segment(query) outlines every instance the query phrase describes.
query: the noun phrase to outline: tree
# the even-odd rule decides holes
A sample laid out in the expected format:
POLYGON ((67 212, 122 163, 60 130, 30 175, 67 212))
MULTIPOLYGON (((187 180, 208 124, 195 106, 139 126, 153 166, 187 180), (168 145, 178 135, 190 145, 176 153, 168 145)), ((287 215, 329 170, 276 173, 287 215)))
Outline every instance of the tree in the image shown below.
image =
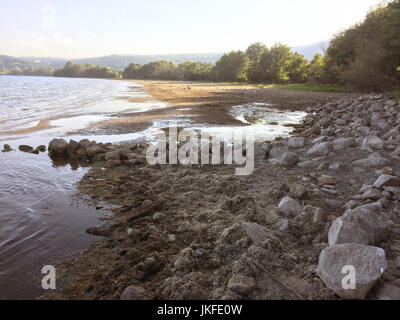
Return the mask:
POLYGON ((323 83, 325 80, 325 72, 324 74, 325 66, 325 60, 323 56, 321 54, 317 53, 314 57, 313 59, 308 66, 307 77, 308 75, 308 81, 312 83, 323 83))
POLYGON ((249 61, 248 66, 247 73, 247 77, 250 82, 257 83, 261 82, 262 76, 259 71, 258 67, 260 62, 260 58, 263 53, 264 52, 268 52, 268 48, 263 44, 259 42, 253 44, 248 47, 245 53, 249 61))
POLYGON ((240 82, 247 81, 246 73, 248 65, 248 59, 245 54, 241 51, 232 51, 228 54, 224 54, 217 62, 215 66, 215 76, 218 82, 219 81, 236 82, 240 82))

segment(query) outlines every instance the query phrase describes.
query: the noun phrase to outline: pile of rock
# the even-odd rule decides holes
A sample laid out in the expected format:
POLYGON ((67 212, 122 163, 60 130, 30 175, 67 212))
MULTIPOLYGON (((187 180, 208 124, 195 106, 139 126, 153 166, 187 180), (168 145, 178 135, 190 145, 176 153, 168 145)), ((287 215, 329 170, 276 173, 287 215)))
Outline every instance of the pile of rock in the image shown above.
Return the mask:
POLYGON ((53 139, 49 144, 48 148, 50 157, 68 157, 74 159, 87 159, 95 161, 105 161, 105 166, 110 168, 119 166, 123 164, 126 165, 132 165, 138 162, 144 162, 143 151, 146 146, 142 144, 133 144, 117 145, 98 143, 85 139, 78 142, 73 140, 67 141, 63 139, 53 139))

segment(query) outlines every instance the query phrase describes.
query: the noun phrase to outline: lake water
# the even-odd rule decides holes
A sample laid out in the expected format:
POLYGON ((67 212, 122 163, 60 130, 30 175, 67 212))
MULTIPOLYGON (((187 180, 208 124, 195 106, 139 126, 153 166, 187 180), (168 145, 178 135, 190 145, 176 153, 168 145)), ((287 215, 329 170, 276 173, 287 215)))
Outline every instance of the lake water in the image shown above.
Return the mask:
MULTIPOLYGON (((45 265, 54 265, 69 255, 87 248, 96 237, 88 235, 85 231, 88 227, 101 224, 100 217, 109 213, 109 208, 98 210, 81 199, 75 197, 76 184, 89 169, 83 163, 55 163, 44 153, 38 155, 22 153, 18 149, 19 144, 27 144, 35 147, 42 144, 47 145, 50 140, 57 137, 78 140, 86 138, 100 142, 117 142, 140 139, 153 140, 160 129, 169 125, 165 119, 155 119, 150 127, 144 131, 121 134, 110 134, 104 133, 84 136, 73 133, 98 122, 123 116, 127 113, 132 115, 152 109, 168 107, 165 103, 153 100, 142 90, 141 86, 132 82, 107 80, 35 77, 0 76, 0 145, 7 143, 16 151, 5 153, 0 151, 0 299, 31 299, 45 293, 41 288, 41 268, 45 265), (146 102, 134 103, 130 99, 147 97, 146 102)), ((254 103, 246 105, 233 106, 230 111, 231 116, 248 125, 245 129, 247 135, 256 139, 271 140, 277 136, 287 136, 293 130, 286 125, 301 122, 305 114, 301 112, 283 112, 263 103, 254 103)), ((182 126, 191 127, 196 131, 201 129, 222 137, 231 136, 232 132, 242 131, 244 127, 217 127, 212 124, 195 124, 190 115, 173 119, 182 126)))

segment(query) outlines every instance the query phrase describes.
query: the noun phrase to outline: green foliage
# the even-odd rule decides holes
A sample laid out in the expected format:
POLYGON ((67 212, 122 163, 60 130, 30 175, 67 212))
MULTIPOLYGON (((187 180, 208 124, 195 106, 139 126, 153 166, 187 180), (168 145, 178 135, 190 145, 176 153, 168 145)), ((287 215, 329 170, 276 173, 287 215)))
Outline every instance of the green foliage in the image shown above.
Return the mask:
POLYGON ((245 53, 241 51, 232 51, 228 54, 224 54, 217 62, 215 66, 215 78, 217 81, 240 82, 247 81, 247 73, 248 65, 249 61, 245 53))
POLYGON ((316 54, 313 59, 308 66, 307 74, 308 76, 308 81, 312 83, 323 83, 325 80, 325 65, 326 61, 324 57, 320 54, 316 54))
POLYGON ((61 69, 56 70, 53 75, 57 77, 62 77, 85 78, 98 78, 113 79, 121 77, 117 72, 112 70, 108 67, 104 67, 91 64, 86 64, 85 66, 77 64, 71 61, 68 61, 65 66, 61 69))
POLYGON ((364 21, 336 35, 332 41, 327 51, 326 64, 325 71, 327 80, 332 83, 349 83, 359 89, 372 91, 381 91, 387 89, 395 88, 400 86, 400 74, 396 71, 400 63, 400 0, 394 0, 386 5, 382 5, 374 10, 370 11, 364 21))

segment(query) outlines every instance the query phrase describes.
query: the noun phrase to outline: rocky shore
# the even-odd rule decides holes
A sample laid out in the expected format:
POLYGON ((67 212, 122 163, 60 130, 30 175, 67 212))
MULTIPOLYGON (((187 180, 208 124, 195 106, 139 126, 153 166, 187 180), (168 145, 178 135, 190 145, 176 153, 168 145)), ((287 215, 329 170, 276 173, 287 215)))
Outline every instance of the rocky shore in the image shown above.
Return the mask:
POLYGON ((190 165, 148 165, 145 158, 146 145, 133 143, 121 145, 99 144, 85 140, 78 142, 53 139, 48 148, 52 157, 76 157, 92 159, 93 167, 79 184, 80 193, 89 197, 92 204, 99 207, 105 201, 113 205, 114 214, 104 226, 88 228, 89 233, 104 236, 104 240, 94 243, 90 249, 58 267, 59 290, 46 298, 87 299, 364 299, 400 299, 400 167, 400 104, 384 95, 363 95, 314 105, 306 109, 308 115, 291 138, 256 144, 255 172, 250 176, 235 176, 232 166, 190 165), (355 267, 355 289, 345 290, 342 283, 347 274, 345 266, 355 267))

